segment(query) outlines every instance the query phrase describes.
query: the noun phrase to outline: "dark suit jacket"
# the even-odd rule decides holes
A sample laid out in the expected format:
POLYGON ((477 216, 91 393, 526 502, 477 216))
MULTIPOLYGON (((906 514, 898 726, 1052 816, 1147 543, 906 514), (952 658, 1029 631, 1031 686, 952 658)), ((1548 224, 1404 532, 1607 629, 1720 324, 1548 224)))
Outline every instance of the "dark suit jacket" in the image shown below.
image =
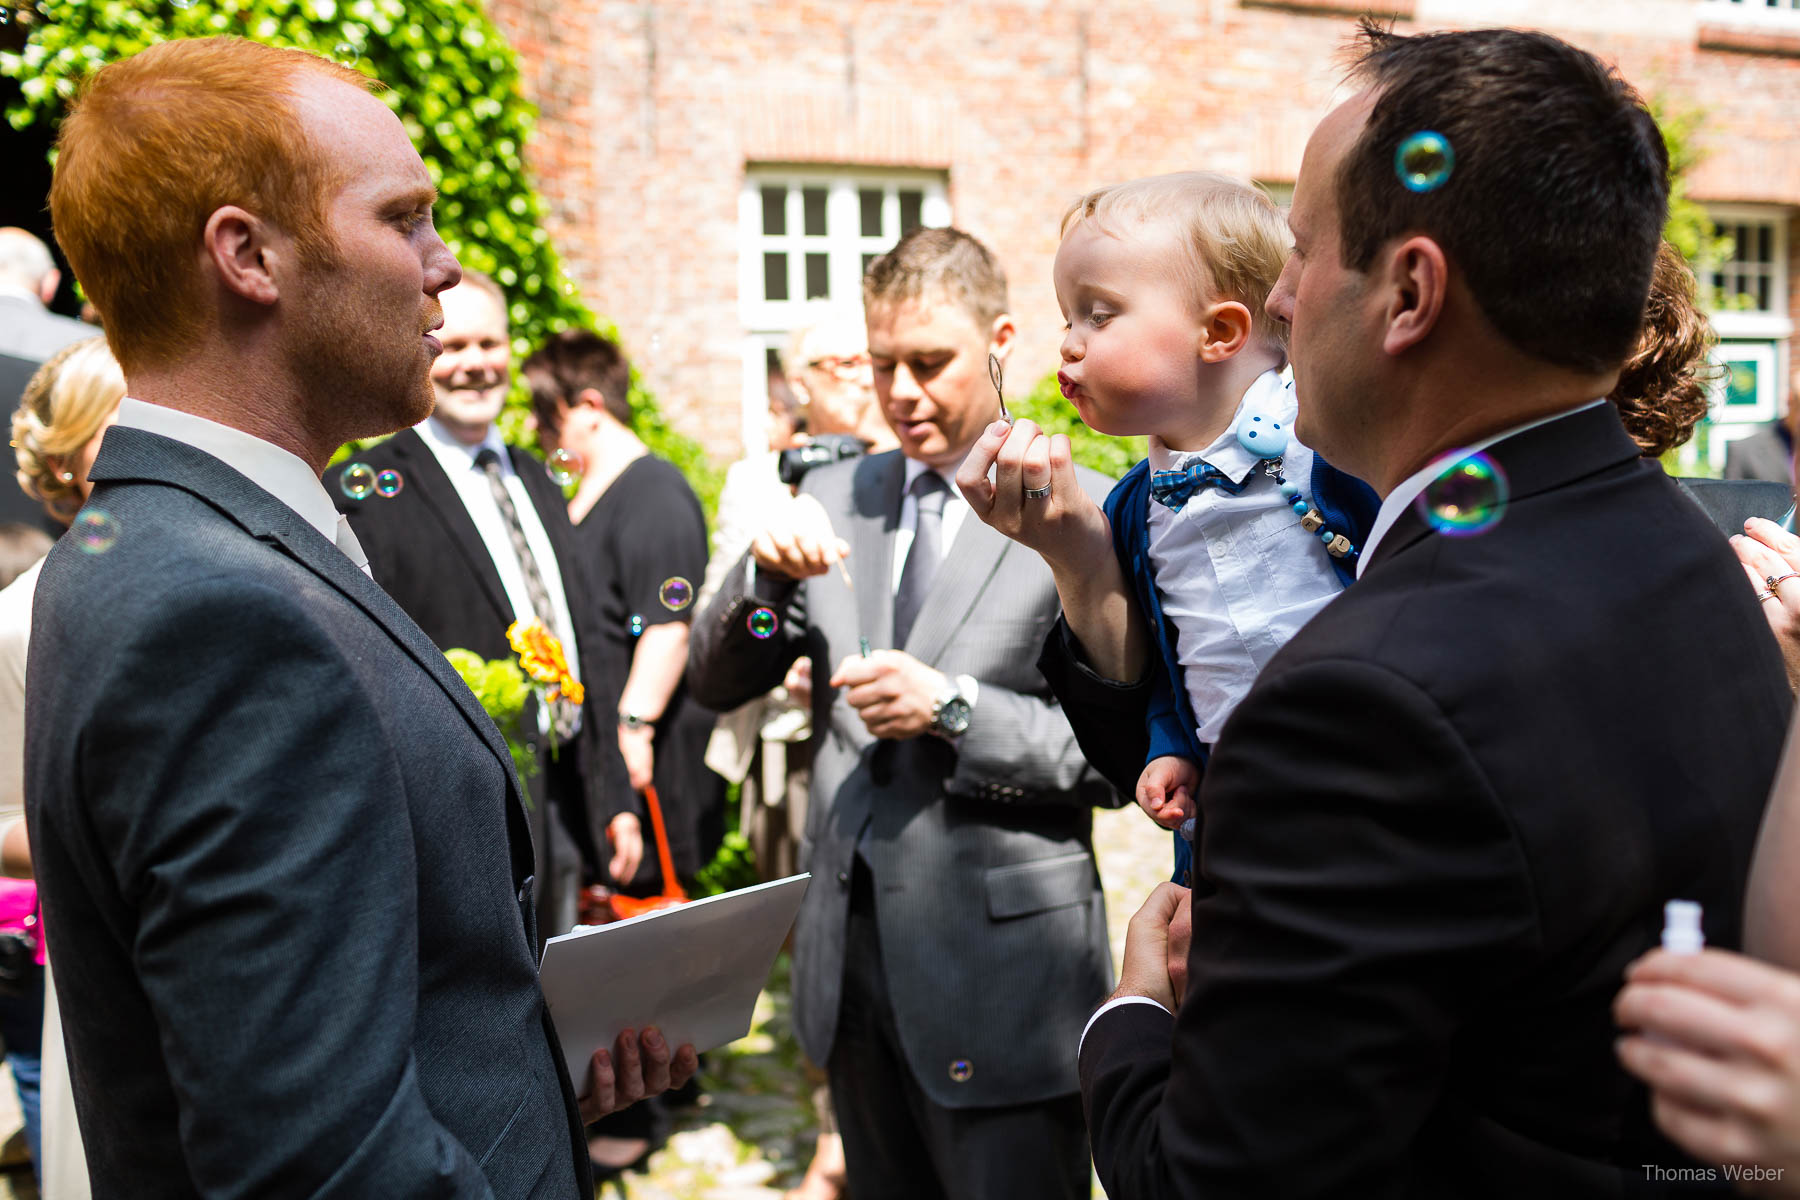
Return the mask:
POLYGON ((389 598, 300 516, 209 454, 141 430, 113 428, 96 463, 92 503, 117 519, 119 539, 104 555, 62 541, 44 566, 34 609, 26 736, 27 809, 46 926, 56 930, 59 998, 86 1150, 96 1197, 569 1197, 591 1194, 576 1101, 536 979, 529 837, 508 754, 496 730, 439 652, 389 598))
MULTIPOLYGON (((1702 901, 1709 943, 1737 946, 1747 865, 1792 706, 1779 654, 1734 557, 1704 516, 1653 463, 1643 463, 1608 406, 1527 431, 1490 450, 1511 478, 1511 500, 1499 525, 1480 537, 1436 537, 1410 508, 1374 550, 1361 580, 1320 613, 1273 659, 1222 733, 1202 784, 1200 870, 1216 891, 1195 901, 1189 989, 1176 1019, 1149 1005, 1127 1005, 1098 1019, 1081 1050, 1082 1079, 1099 1176, 1115 1200, 1171 1197, 1608 1195, 1643 1177, 1642 1164, 1686 1161, 1650 1130, 1645 1095, 1615 1063, 1610 1008, 1626 964, 1656 943, 1666 899, 1702 901)), ((1058 674, 1073 721, 1115 720, 1121 689, 1081 690, 1092 679, 1079 669, 1058 674)))
MULTIPOLYGON (((341 489, 342 464, 326 473, 326 487, 340 511, 346 514, 369 560, 374 578, 440 649, 465 648, 491 660, 515 658, 505 633, 515 616, 489 552, 439 460, 418 432, 409 428, 353 457, 376 470, 399 470, 404 486, 396 497, 349 498, 341 489)), ((532 786, 571 808, 570 819, 585 824, 594 854, 606 847, 604 827, 615 812, 635 810, 616 745, 614 713, 588 703, 575 748, 579 772, 540 771, 532 786), (584 792, 565 796, 560 781, 583 780, 584 792)), ((539 461, 523 449, 508 447, 509 455, 551 543, 557 563, 540 563, 540 570, 559 570, 575 627, 584 681, 604 679, 599 659, 605 641, 592 620, 592 606, 584 600, 589 585, 576 550, 564 498, 539 461)), ((521 736, 545 757, 549 746, 540 744, 533 712, 526 713, 521 736)), ((533 815, 541 845, 544 805, 533 815)))
MULTIPOLYGON (((803 483, 851 545, 852 591, 836 571, 796 584, 761 575, 751 596, 742 560, 692 627, 688 685, 701 704, 727 710, 775 687, 797 655, 812 655, 816 758, 800 863, 814 875, 795 928, 793 982, 797 1035, 814 1062, 826 1063, 837 1032, 853 859, 859 846, 873 878, 882 961, 909 1068, 927 1095, 945 1107, 1023 1104, 1075 1091, 1074 1037, 1112 979, 1103 898, 1091 846, 1091 808, 1123 802, 1087 765, 1031 657, 1058 610, 1052 577, 1040 558, 969 515, 946 553, 903 650, 947 675, 971 674, 981 685, 970 724, 955 746, 935 736, 877 742, 844 697, 824 682, 865 635, 877 649, 892 645, 893 543, 901 501, 904 459, 894 451, 812 470, 803 483), (765 640, 750 634, 746 617, 765 602, 779 614, 779 628, 765 640), (949 1070, 961 1058, 974 1065, 972 1075, 949 1070)), ((1097 500, 1108 481, 1083 469, 1082 484, 1097 500)))

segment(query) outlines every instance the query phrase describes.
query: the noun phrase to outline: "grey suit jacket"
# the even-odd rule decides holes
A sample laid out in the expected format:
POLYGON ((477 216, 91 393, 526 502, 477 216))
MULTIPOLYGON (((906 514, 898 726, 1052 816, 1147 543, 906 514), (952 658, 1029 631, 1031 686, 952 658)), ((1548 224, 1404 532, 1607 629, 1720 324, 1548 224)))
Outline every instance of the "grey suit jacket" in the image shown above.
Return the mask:
POLYGON ((96 555, 65 538, 44 565, 35 607, 26 716, 27 807, 47 929, 53 929, 64 1027, 95 1196, 568 1197, 592 1194, 575 1101, 537 983, 529 892, 532 852, 510 759, 497 731, 440 653, 385 594, 300 516, 211 455, 141 430, 113 428, 93 469, 95 507, 117 520, 117 544, 96 555))
MULTIPOLYGON (((852 590, 836 571, 796 585, 760 575, 751 594, 745 557, 692 628, 688 683, 700 703, 727 710, 771 689, 798 655, 813 656, 816 756, 801 864, 815 874, 796 926, 793 981, 798 1035, 815 1063, 828 1061, 838 1019, 852 860, 859 844, 872 873, 884 968, 910 1068, 934 1102, 953 1107, 1021 1104, 1075 1091, 1077 1040, 1087 1016, 1112 986, 1104 907, 1090 840, 1091 808, 1123 802, 1086 763, 1034 660, 1059 607, 1051 575, 1039 557, 970 517, 949 549, 903 650, 949 675, 971 674, 981 685, 970 725, 955 746, 929 735, 905 741, 877 741, 827 678, 865 635, 877 649, 892 645, 893 543, 900 505, 905 460, 893 452, 813 470, 801 489, 819 500, 851 547, 852 590), (765 640, 751 634, 746 618, 763 603, 777 612, 780 627, 765 640), (950 1070, 963 1059, 973 1071, 950 1070)), ((1110 481, 1083 470, 1082 486, 1100 500, 1110 481)))
POLYGON ((101 329, 75 319, 51 312, 35 300, 21 295, 0 295, 0 354, 41 362, 72 342, 100 335, 101 329))

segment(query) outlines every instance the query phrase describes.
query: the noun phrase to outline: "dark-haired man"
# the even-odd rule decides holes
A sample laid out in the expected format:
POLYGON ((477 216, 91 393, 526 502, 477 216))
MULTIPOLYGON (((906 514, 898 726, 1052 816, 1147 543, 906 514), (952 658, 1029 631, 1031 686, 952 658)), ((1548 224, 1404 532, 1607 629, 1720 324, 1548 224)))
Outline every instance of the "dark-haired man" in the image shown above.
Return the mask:
MULTIPOLYGON (((1668 898, 1701 900, 1709 942, 1737 945, 1745 869, 1792 705, 1779 659, 1733 558, 1701 513, 1635 447, 1604 400, 1635 339, 1665 214, 1667 163, 1657 128, 1634 92, 1593 57, 1543 34, 1492 30, 1400 38, 1368 29, 1360 93, 1325 118, 1307 147, 1290 218, 1296 248, 1267 306, 1291 328, 1303 440, 1375 487, 1385 500, 1360 559, 1361 578, 1274 657, 1221 735, 1200 792, 1202 889, 1162 886, 1133 920, 1118 991, 1085 1031, 1080 1066, 1099 1175, 1112 1197, 1616 1195, 1651 1164, 1682 1161, 1651 1129, 1645 1098, 1613 1061, 1610 1005, 1625 965, 1654 942, 1668 898), (1415 193, 1396 178, 1396 149, 1421 130, 1449 139, 1455 167, 1439 188, 1415 193), (1452 468, 1478 452, 1510 490, 1444 496, 1435 489, 1484 477, 1452 468)), ((1068 627, 1054 636, 1046 663, 1076 723, 1138 737, 1127 715, 1140 665, 1076 588, 1064 590, 1068 627)), ((1045 469, 1001 456, 999 487, 1041 488, 1045 469)))

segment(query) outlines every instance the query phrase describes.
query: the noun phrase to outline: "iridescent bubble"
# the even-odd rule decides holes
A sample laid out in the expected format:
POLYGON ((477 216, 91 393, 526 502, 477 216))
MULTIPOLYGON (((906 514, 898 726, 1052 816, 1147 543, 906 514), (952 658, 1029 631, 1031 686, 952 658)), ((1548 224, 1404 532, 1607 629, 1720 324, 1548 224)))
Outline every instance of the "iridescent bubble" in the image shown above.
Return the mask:
POLYGON ((334 60, 343 65, 350 66, 355 64, 361 56, 359 48, 353 43, 347 41, 336 44, 332 53, 334 60))
POLYGON ((375 489, 377 480, 377 472, 366 463, 354 462, 346 466, 340 475, 340 488, 349 499, 358 500, 366 499, 375 489))
POLYGON ((185 11, 191 10, 197 2, 197 0, 171 0, 172 6, 178 10, 185 11))
POLYGON ((399 494, 404 486, 404 480, 402 475, 399 471, 391 469, 382 470, 376 477, 373 486, 376 494, 383 498, 391 498, 399 494))
POLYGON ((1415 502, 1416 509, 1429 526, 1441 534, 1456 537, 1474 536, 1491 530, 1503 517, 1509 494, 1508 480, 1501 467, 1486 454, 1473 454, 1451 463, 1423 491, 1415 502))
POLYGON ((659 591, 659 598, 664 607, 672 611, 680 611, 688 606, 693 598, 693 587, 687 579, 680 577, 671 577, 663 582, 659 591))
POLYGON ((1441 134, 1431 131, 1422 131, 1405 138, 1397 148, 1395 156, 1395 171, 1402 185, 1415 193, 1425 193, 1438 189, 1450 178, 1454 165, 1455 157, 1450 142, 1441 134))
POLYGON ((551 479, 561 487, 567 487, 579 483, 585 469, 585 464, 580 454, 565 448, 559 448, 550 454, 545 464, 551 479))
POLYGON ((119 533, 119 523, 112 515, 103 509, 85 508, 77 515, 71 527, 78 547, 84 552, 97 555, 109 551, 116 543, 119 533))
POLYGON ((642 635, 644 628, 644 620, 641 614, 632 614, 629 620, 629 629, 632 637, 637 637, 642 635))
POLYGON ((753 610, 748 616, 747 623, 750 634, 759 639, 767 639, 775 633, 778 627, 778 618, 772 609, 760 607, 753 610))

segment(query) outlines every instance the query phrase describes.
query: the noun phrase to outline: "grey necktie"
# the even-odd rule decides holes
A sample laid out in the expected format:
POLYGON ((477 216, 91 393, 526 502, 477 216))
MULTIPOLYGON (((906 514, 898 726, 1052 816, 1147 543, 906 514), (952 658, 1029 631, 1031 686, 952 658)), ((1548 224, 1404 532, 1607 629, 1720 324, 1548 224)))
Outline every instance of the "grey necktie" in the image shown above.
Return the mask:
POLYGON ((915 478, 908 492, 917 498, 917 521, 914 539, 908 552, 894 600, 894 645, 899 648, 904 647, 934 580, 942 558, 942 528, 944 507, 948 497, 948 486, 935 470, 926 470, 915 478))
MULTIPOLYGON (((484 471, 497 506, 505 520, 512 547, 524 579, 527 595, 534 613, 543 624, 563 641, 565 653, 572 658, 576 650, 558 630, 552 605, 537 560, 532 552, 511 496, 500 471, 498 454, 492 448, 482 448, 474 461, 484 471)), ((552 721, 559 740, 566 741, 579 729, 579 706, 562 699, 551 702, 552 721)))

